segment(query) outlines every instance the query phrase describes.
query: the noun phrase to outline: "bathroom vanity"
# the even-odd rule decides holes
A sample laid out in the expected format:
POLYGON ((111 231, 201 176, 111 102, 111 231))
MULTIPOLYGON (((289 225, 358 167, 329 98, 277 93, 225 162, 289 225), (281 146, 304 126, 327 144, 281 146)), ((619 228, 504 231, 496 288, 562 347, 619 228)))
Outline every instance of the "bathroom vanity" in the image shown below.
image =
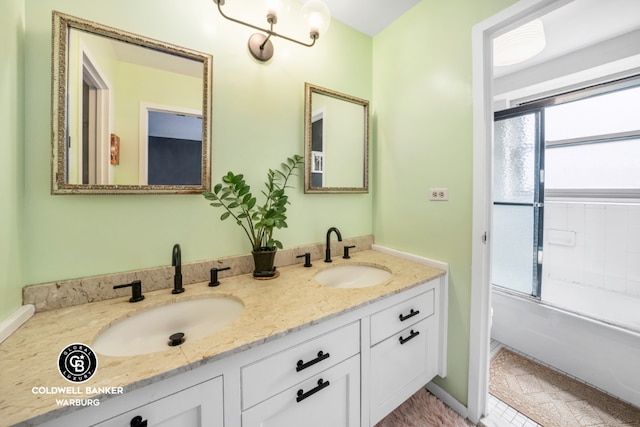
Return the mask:
POLYGON ((10 425, 142 427, 146 426, 282 427, 291 426, 372 426, 435 377, 446 375, 447 297, 446 271, 379 252, 370 250, 359 252, 349 260, 336 259, 332 266, 317 260, 310 269, 297 265, 282 268, 279 279, 263 282, 244 275, 224 279, 219 287, 211 288, 205 283, 186 286, 186 293, 176 296, 165 290, 147 293, 144 302, 131 304, 122 298, 37 314, 0 346, 0 350, 9 355, 0 365, 15 373, 20 367, 11 367, 10 360, 21 357, 22 368, 35 363, 45 371, 9 385, 3 378, 1 390, 0 407, 10 425), (229 325, 209 336, 158 352, 120 357, 98 355, 99 363, 95 376, 84 384, 67 383, 57 371, 55 361, 61 347, 72 342, 93 343, 93 339, 112 324, 139 311, 182 300, 213 297, 233 297, 244 303, 244 312, 229 325), (313 277, 320 272, 343 264, 366 265, 388 270, 392 277, 377 286, 348 289, 320 285, 313 277), (75 399, 95 399, 97 406, 87 407, 57 406, 54 396, 32 393, 32 387, 123 387, 123 394, 78 395, 75 399), (65 321, 70 323, 64 332, 53 332, 56 328, 46 326, 65 321), (36 347, 31 341, 38 335, 46 342, 36 347), (14 397, 4 401, 10 388, 14 397))

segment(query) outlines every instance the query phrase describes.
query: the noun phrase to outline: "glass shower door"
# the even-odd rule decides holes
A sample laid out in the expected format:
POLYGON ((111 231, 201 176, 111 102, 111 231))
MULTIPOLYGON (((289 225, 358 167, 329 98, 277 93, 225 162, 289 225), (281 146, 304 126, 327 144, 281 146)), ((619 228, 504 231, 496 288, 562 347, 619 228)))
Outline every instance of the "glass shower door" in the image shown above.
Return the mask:
POLYGON ((538 109, 504 115, 496 114, 494 125, 493 170, 493 193, 491 247, 491 284, 539 298, 541 278, 541 263, 538 257, 542 247, 542 184, 541 177, 543 128, 541 124, 543 116, 542 110, 538 109))

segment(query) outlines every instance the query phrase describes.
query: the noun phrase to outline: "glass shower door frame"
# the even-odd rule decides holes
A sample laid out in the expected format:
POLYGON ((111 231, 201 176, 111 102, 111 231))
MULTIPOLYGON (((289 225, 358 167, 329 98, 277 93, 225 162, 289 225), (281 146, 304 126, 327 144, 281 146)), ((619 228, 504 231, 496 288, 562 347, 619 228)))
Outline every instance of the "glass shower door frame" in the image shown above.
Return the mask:
MULTIPOLYGON (((533 114, 535 118, 534 169, 534 193, 532 202, 510 201, 497 201, 494 193, 492 200, 492 206, 531 207, 533 211, 533 244, 531 248, 531 272, 532 276, 530 296, 540 300, 541 294, 542 269, 543 226, 544 210, 544 116, 544 107, 539 105, 534 107, 530 106, 520 107, 494 113, 494 126, 497 121, 533 114)), ((515 289, 511 291, 521 293, 515 289)))

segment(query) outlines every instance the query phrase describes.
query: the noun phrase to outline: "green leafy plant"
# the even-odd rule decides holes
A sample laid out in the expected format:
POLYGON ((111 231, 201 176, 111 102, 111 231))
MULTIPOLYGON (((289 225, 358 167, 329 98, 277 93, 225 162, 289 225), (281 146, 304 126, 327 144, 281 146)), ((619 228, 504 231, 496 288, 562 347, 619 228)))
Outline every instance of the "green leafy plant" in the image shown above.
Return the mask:
POLYGON ((229 218, 235 219, 236 223, 243 228, 252 245, 253 251, 258 251, 264 248, 283 247, 281 242, 273 238, 274 229, 287 228, 286 217, 287 206, 289 202, 285 190, 292 187, 287 185, 291 176, 295 176, 295 171, 303 162, 302 156, 296 154, 286 160, 278 170, 269 169, 265 189, 261 192, 265 197, 264 203, 259 205, 250 188, 246 183, 242 174, 235 174, 230 171, 222 178, 222 182, 214 186, 213 192, 202 193, 205 199, 212 201, 211 206, 224 208, 225 212, 219 218, 224 221, 229 218))

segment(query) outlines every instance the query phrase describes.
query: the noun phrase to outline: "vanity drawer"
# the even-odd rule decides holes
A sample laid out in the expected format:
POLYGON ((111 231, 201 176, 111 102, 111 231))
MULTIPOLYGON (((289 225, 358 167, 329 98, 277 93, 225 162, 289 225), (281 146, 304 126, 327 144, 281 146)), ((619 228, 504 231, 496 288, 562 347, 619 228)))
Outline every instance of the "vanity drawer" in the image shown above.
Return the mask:
POLYGON ((242 427, 360 427, 361 404, 360 399, 360 359, 358 354, 330 368, 272 396, 242 413, 242 427))
POLYGON ((371 345, 374 345, 386 338, 415 323, 430 316, 434 313, 434 290, 430 290, 424 293, 388 308, 371 316, 371 345))
POLYGON ((355 322, 307 341, 241 368, 242 396, 242 410, 249 408, 266 399, 358 353, 360 344, 360 327, 359 322, 355 322))
POLYGON ((431 317, 418 322, 382 341, 371 348, 370 381, 370 421, 372 425, 380 420, 412 395, 432 379, 435 375, 435 362, 436 346, 434 330, 435 318, 431 317))

